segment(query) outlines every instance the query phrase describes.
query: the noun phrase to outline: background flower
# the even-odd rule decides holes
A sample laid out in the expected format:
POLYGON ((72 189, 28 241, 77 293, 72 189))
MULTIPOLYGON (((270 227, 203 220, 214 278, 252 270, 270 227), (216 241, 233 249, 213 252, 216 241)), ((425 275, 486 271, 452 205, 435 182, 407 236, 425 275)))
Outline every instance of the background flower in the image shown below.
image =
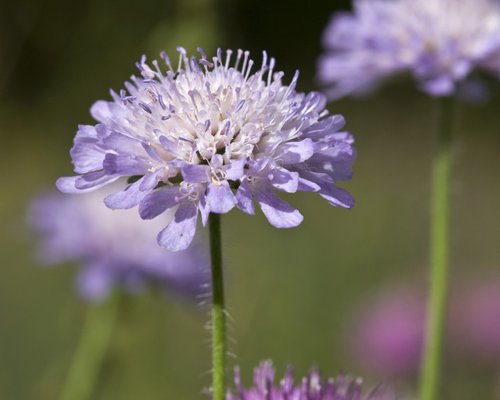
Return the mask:
POLYGON ((495 275, 486 277, 476 276, 461 280, 454 294, 451 315, 453 328, 449 333, 451 346, 454 352, 470 362, 494 367, 498 370, 500 363, 500 277, 495 275))
POLYGON ((155 240, 155 231, 163 223, 159 220, 144 222, 132 211, 119 212, 108 209, 100 200, 109 190, 101 190, 80 196, 70 196, 58 193, 52 193, 41 196, 32 203, 30 214, 30 221, 40 236, 39 255, 41 260, 50 265, 76 261, 80 266, 77 280, 79 292, 86 298, 92 300, 102 300, 116 284, 128 291, 136 291, 152 285, 168 289, 168 291, 196 301, 198 296, 209 292, 209 262, 203 247, 199 244, 188 251, 172 253, 158 246, 155 240))
MULTIPOLYGON (((356 359, 356 364, 364 370, 382 378, 415 378, 420 366, 425 327, 426 298, 424 289, 414 284, 386 286, 374 296, 366 298, 360 310, 354 314, 353 323, 348 333, 352 356, 356 359)), ((470 363, 482 367, 483 372, 487 370, 498 373, 498 367, 500 360, 500 280, 497 275, 471 277, 455 276, 450 295, 449 309, 447 315, 445 349, 450 362, 446 369, 452 369, 454 364, 459 365, 470 363)))
POLYGON ((351 94, 359 94, 372 89, 386 79, 403 72, 408 72, 413 75, 421 89, 434 96, 446 96, 455 93, 457 84, 468 77, 476 68, 499 77, 500 71, 500 3, 495 0, 354 0, 354 13, 341 12, 334 14, 323 36, 323 43, 326 51, 319 61, 318 77, 321 82, 330 86, 327 90, 330 97, 337 98, 351 94))
POLYGON ((254 370, 254 387, 247 389, 242 385, 239 369, 235 369, 235 377, 236 395, 228 393, 227 400, 286 400, 288 399, 299 400, 387 400, 396 398, 392 393, 380 386, 374 389, 362 397, 362 380, 345 375, 339 375, 336 377, 325 380, 321 378, 319 371, 313 370, 297 384, 294 381, 293 373, 291 367, 288 368, 282 380, 277 385, 275 382, 275 372, 271 360, 260 362, 260 365, 254 370))
POLYGON ((296 227, 303 219, 301 213, 275 195, 275 191, 293 193, 298 191, 317 192, 332 205, 348 208, 353 206, 354 200, 347 192, 336 186, 337 181, 349 180, 355 155, 352 135, 339 131, 345 123, 340 115, 328 116, 323 95, 313 92, 307 94, 296 92, 297 72, 289 85, 282 84, 283 72, 274 72, 275 61, 264 53, 261 66, 252 74, 254 63, 247 51, 239 50, 234 56, 230 49, 224 54, 219 50, 216 57, 208 58, 201 49, 201 59, 188 58, 185 49, 179 48, 180 57, 179 68, 174 69, 167 54, 161 53, 165 67, 155 60, 149 66, 144 56, 137 65, 142 77, 132 77, 119 94, 111 92, 114 101, 98 101, 91 107, 92 116, 100 123, 94 126, 84 125, 79 127, 71 154, 77 176, 58 179, 58 188, 64 192, 77 193, 92 190, 114 181, 120 177, 138 177, 122 191, 109 195, 104 202, 112 209, 127 209, 138 205, 141 218, 152 219, 169 209, 176 209, 174 217, 158 236, 158 243, 171 250, 182 250, 188 247, 194 235, 199 213, 204 225, 210 213, 227 213, 235 206, 249 214, 254 214, 254 199, 272 225, 281 228, 296 227))
POLYGON ((352 353, 358 365, 383 377, 398 377, 413 376, 418 371, 423 345, 425 317, 425 295, 411 286, 395 288, 391 287, 386 288, 373 298, 367 300, 362 310, 355 316, 352 335, 349 339, 352 353))

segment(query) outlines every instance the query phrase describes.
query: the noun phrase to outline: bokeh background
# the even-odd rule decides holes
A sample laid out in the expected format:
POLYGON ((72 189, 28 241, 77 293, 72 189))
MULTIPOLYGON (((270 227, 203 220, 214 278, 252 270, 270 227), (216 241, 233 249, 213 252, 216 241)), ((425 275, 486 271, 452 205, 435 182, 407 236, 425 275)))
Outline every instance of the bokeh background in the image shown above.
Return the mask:
MULTIPOLYGON (((35 236, 27 227, 25 213, 32 196, 53 187, 57 177, 71 173, 69 150, 78 123, 92 123, 88 110, 95 99, 108 98, 108 88, 118 89, 135 70, 134 63, 145 53, 152 59, 163 49, 172 55, 179 44, 192 51, 200 46, 210 53, 218 47, 246 48, 258 59, 263 48, 277 59, 277 66, 291 78, 295 69, 300 69, 299 90, 318 89, 314 77, 317 58, 321 51, 320 37, 332 11, 349 8, 349 2, 239 0, 183 0, 105 1, 21 0, 0 3, 0 167, 1 174, 0 223, 0 400, 56 399, 77 343, 87 307, 74 293, 74 266, 41 268, 34 255, 35 236)), ((272 358, 281 374, 286 363, 293 363, 298 376, 317 364, 327 375, 343 371, 364 375, 368 384, 385 378, 410 399, 415 390, 415 380, 390 379, 368 369, 347 350, 353 316, 370 295, 398 283, 424 285, 427 270, 428 204, 434 102, 405 82, 390 86, 367 98, 341 100, 329 105, 331 112, 346 115, 348 129, 355 134, 359 155, 353 180, 345 185, 358 201, 353 211, 333 208, 313 194, 295 195, 289 199, 306 217, 301 227, 291 230, 278 230, 270 226, 261 213, 253 218, 234 211, 223 218, 224 249, 228 275, 227 300, 233 319, 230 349, 235 356, 230 365, 241 365, 245 382, 250 385, 252 368, 262 359, 272 358)), ((92 399, 203 399, 202 390, 210 381, 208 317, 205 310, 151 292, 125 299, 109 352, 92 399)), ((489 101, 481 105, 459 104, 453 199, 452 276, 490 276, 500 269, 500 224, 499 199, 500 145, 499 84, 493 84, 489 101)), ((485 369, 447 360, 444 375, 445 399, 500 399, 500 362, 485 369)))

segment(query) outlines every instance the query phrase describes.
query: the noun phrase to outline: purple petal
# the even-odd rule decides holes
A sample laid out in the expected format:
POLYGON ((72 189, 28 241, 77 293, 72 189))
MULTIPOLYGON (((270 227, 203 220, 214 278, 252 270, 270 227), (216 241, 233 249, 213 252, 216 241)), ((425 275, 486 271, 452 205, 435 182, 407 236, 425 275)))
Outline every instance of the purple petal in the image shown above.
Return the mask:
POLYGON ((240 185, 236 193, 237 207, 242 210, 242 211, 251 215, 255 213, 253 205, 252 195, 248 185, 248 181, 244 180, 240 185))
POLYGON ((312 125, 308 128, 304 130, 303 136, 311 139, 321 138, 328 134, 335 132, 342 128, 345 124, 345 120, 343 116, 339 115, 333 115, 316 123, 312 125))
POLYGON ((306 139, 299 142, 290 142, 280 146, 277 151, 276 157, 277 155, 284 164, 295 164, 303 162, 310 158, 314 153, 314 145, 311 139, 306 139))
POLYGON ((453 78, 449 76, 441 76, 431 80, 426 81, 421 84, 422 89, 428 93, 434 96, 447 96, 453 94, 455 88, 455 84, 453 78))
POLYGON ((144 175, 140 189, 142 191, 148 191, 154 189, 157 185, 163 172, 161 168, 157 170, 144 175))
POLYGON ((95 130, 93 126, 80 126, 74 141, 74 145, 70 151, 75 173, 85 173, 91 171, 102 169, 102 165, 105 154, 103 150, 98 147, 95 130))
POLYGON ((210 211, 216 213, 226 213, 232 209, 236 205, 236 200, 230 187, 229 186, 228 182, 224 181, 219 184, 213 183, 209 184, 206 198, 210 211))
POLYGON ((77 286, 80 293, 86 299, 97 302, 104 300, 110 291, 114 282, 114 277, 112 272, 112 268, 110 268, 103 262, 100 263, 96 262, 95 263, 88 265, 80 271, 77 277, 77 286))
POLYGON ((96 127, 91 125, 79 125, 78 128, 77 132, 75 136, 75 141, 94 141, 98 139, 98 135, 96 129, 96 127))
POLYGON ((159 215, 168 209, 177 205, 177 197, 180 189, 176 186, 168 186, 153 190, 143 198, 139 205, 139 214, 142 219, 152 219, 159 215))
POLYGON ((105 124, 101 123, 98 124, 94 126, 97 138, 97 139, 102 140, 106 138, 110 133, 110 129, 105 124))
POLYGON ((108 196, 103 200, 106 206, 112 209, 128 209, 134 207, 139 204, 146 194, 140 190, 143 178, 139 179, 139 180, 128 186, 122 191, 117 192, 112 194, 108 196))
POLYGON ((93 118, 100 122, 106 122, 113 119, 115 117, 115 113, 116 105, 112 102, 100 100, 94 103, 91 108, 90 112, 93 118))
POLYGON ((179 142, 165 136, 160 136, 159 141, 163 148, 170 152, 174 154, 177 153, 179 146, 179 142))
POLYGON ((96 189, 106 185, 118 179, 119 177, 111 175, 107 175, 105 171, 95 171, 76 177, 75 182, 75 188, 82 192, 96 189))
POLYGON ((288 203, 280 199, 279 199, 271 190, 256 192, 255 197, 268 221, 274 226, 278 228, 289 228, 298 226, 302 222, 303 218, 299 211, 290 206, 288 203))
POLYGON ((299 177, 299 181, 297 191, 310 192, 316 192, 320 190, 322 188, 318 184, 305 178, 299 177))
POLYGON ((265 393, 268 391, 270 385, 274 384, 275 374, 275 369, 273 368, 272 361, 267 360, 262 362, 261 362, 254 372, 254 385, 260 392, 265 393))
POLYGON ((323 187, 321 191, 319 192, 321 196, 334 206, 337 206, 350 209, 354 206, 355 201, 353 197, 344 189, 333 186, 329 186, 327 187, 323 187))
POLYGON ((94 189, 92 188, 86 190, 82 190, 75 187, 76 180, 81 177, 77 176, 73 176, 69 177, 63 177, 59 178, 56 182, 57 189, 64 193, 74 194, 81 193, 84 191, 90 191, 94 189))
POLYGON ((122 134, 117 132, 113 132, 103 139, 103 143, 109 148, 113 150, 118 153, 130 154, 139 155, 144 155, 144 150, 140 141, 136 139, 122 134))
POLYGON ((350 132, 344 131, 340 132, 331 133, 324 136, 327 138, 330 140, 344 142, 348 144, 354 144, 354 138, 353 136, 350 132))
POLYGON ((142 147, 143 149, 148 155, 150 157, 154 160, 160 163, 163 163, 162 156, 161 158, 160 151, 163 151, 146 143, 142 143, 142 147))
POLYGON ((235 160, 231 162, 225 172, 226 172, 226 179, 231 180, 238 180, 243 176, 244 172, 244 168, 246 160, 244 159, 240 159, 242 160, 235 160))
POLYGON ((283 168, 279 167, 275 167, 268 173, 267 177, 272 186, 280 190, 291 193, 295 193, 298 188, 298 184, 299 176, 297 172, 291 172, 283 168))
POLYGON ((182 166, 181 172, 185 182, 194 183, 203 183, 209 181, 209 174, 208 176, 209 168, 207 165, 200 165, 186 164, 182 166))
POLYGON ((176 213, 174 218, 167 227, 160 232, 157 237, 159 245, 171 251, 178 251, 187 249, 191 243, 195 234, 198 210, 196 204, 189 202, 183 202, 180 206, 176 213))
POLYGON ((148 172, 148 164, 143 160, 132 156, 126 155, 120 155, 109 153, 104 158, 103 167, 108 174, 115 174, 124 176, 143 175, 148 172))
POLYGON ((198 209, 199 209, 201 215, 202 221, 203 226, 205 226, 208 220, 208 217, 210 213, 210 209, 205 195, 204 194, 200 194, 199 201, 198 209))

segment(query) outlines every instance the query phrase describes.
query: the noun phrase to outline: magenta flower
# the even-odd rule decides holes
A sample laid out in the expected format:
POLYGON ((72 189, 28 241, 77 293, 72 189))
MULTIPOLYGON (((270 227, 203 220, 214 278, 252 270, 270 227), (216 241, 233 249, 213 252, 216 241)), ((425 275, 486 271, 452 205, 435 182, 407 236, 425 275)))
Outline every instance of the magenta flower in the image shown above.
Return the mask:
POLYGON ((475 277, 464 281, 454 295, 451 312, 452 329, 450 329, 450 340, 454 352, 468 360, 480 364, 492 364, 498 366, 500 361, 500 277, 480 278, 475 277))
POLYGON ((360 366, 375 373, 379 376, 389 377, 413 375, 418 371, 423 346, 425 315, 425 297, 413 288, 403 287, 395 290, 391 288, 384 290, 382 294, 369 300, 366 305, 356 317, 354 328, 351 338, 351 346, 354 358, 360 366))
POLYGON ((365 395, 362 395, 362 379, 344 375, 340 375, 335 378, 323 380, 317 370, 313 370, 297 384, 294 381, 293 373, 291 367, 288 368, 283 379, 277 385, 275 382, 275 371, 271 361, 268 360, 261 363, 254 371, 254 387, 247 389, 242 386, 239 369, 235 369, 235 378, 236 394, 228 393, 226 400, 396 400, 395 396, 381 386, 375 388, 365 395))
POLYGON ((210 274, 208 257, 205 250, 199 244, 186 251, 173 253, 159 247, 154 239, 154 232, 162 226, 161 220, 144 222, 132 211, 117 212, 107 208, 99 199, 111 192, 102 190, 80 196, 69 196, 57 193, 48 194, 35 200, 30 208, 30 221, 40 237, 39 256, 44 263, 50 265, 68 262, 75 262, 80 265, 77 281, 80 294, 87 299, 97 301, 103 299, 114 286, 118 285, 128 291, 135 291, 152 284, 196 302, 198 295, 209 293, 210 274))
POLYGON ((296 91, 297 73, 288 86, 282 83, 283 72, 274 72, 275 61, 264 53, 261 66, 252 73, 254 62, 249 57, 249 52, 238 51, 233 62, 231 50, 210 59, 200 50, 201 59, 189 58, 181 47, 179 67, 174 69, 165 53, 161 53, 166 67, 154 60, 151 68, 143 57, 137 65, 141 73, 141 78, 133 76, 119 95, 111 91, 113 101, 97 101, 90 111, 99 124, 79 127, 71 154, 77 176, 60 178, 57 184, 61 192, 78 193, 96 189, 122 177, 133 178, 123 190, 106 197, 105 204, 112 209, 125 209, 138 206, 142 219, 151 219, 170 209, 176 210, 171 220, 158 236, 159 245, 175 251, 187 248, 194 237, 199 213, 205 226, 209 213, 228 213, 234 206, 249 214, 254 214, 254 200, 271 224, 281 229, 298 226, 303 218, 299 211, 278 197, 275 192, 317 192, 332 205, 348 208, 353 206, 353 198, 336 183, 349 180, 355 155, 352 135, 339 131, 345 123, 341 115, 327 116, 324 96, 318 93, 300 93, 296 91))
POLYGON ((377 86, 386 79, 405 72, 412 74, 422 90, 434 96, 447 96, 455 93, 457 84, 465 79, 476 69, 499 76, 500 72, 500 2, 493 0, 355 0, 353 13, 342 12, 334 15, 324 33, 323 41, 326 51, 319 61, 318 77, 321 82, 329 86, 328 93, 331 98, 366 92, 377 86))
MULTIPOLYGON (((415 376, 419 369, 424 338, 426 305, 424 291, 410 285, 384 288, 379 295, 366 299, 366 304, 355 316, 353 328, 350 332, 350 345, 353 358, 359 366, 382 377, 406 377, 415 376)), ((498 365, 500 358, 500 279, 496 277, 462 278, 460 283, 453 285, 449 298, 449 310, 446 320, 446 331, 445 348, 448 358, 462 364, 466 362, 485 366, 498 365)))

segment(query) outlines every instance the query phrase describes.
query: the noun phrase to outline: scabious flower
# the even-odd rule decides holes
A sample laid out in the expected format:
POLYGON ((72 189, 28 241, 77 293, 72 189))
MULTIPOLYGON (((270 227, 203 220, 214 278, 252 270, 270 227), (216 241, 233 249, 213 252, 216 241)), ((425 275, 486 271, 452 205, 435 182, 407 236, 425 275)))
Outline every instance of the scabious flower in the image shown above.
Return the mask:
POLYGON ((319 80, 330 87, 327 92, 331 98, 338 98, 346 95, 362 93, 374 88, 383 80, 403 72, 411 73, 422 90, 434 96, 446 96, 455 93, 458 82, 462 81, 473 71, 477 69, 500 76, 500 1, 494 0, 354 0, 354 13, 341 12, 333 16, 322 38, 326 51, 319 61, 319 80))
POLYGON ((317 370, 313 370, 297 384, 294 381, 293 373, 291 367, 288 368, 284 377, 277 386, 275 382, 275 371, 273 367, 272 362, 268 360, 261 363, 254 371, 254 386, 248 389, 242 386, 239 369, 235 369, 235 378, 236 394, 228 393, 226 400, 363 400, 394 400, 395 398, 392 394, 381 386, 375 388, 366 395, 362 396, 362 380, 345 375, 340 375, 335 378, 331 378, 327 380, 323 380, 317 370))
POLYGON ((154 239, 154 231, 163 225, 160 220, 144 222, 131 210, 119 212, 108 209, 99 199, 110 191, 102 189, 96 192, 79 196, 68 196, 57 192, 44 195, 36 199, 31 206, 29 218, 31 223, 40 236, 39 256, 44 263, 51 265, 66 262, 77 262, 81 266, 77 279, 78 288, 83 297, 95 301, 103 299, 114 286, 118 285, 129 291, 136 291, 147 284, 152 284, 184 297, 195 300, 198 295, 204 295, 210 282, 209 273, 209 264, 205 249, 199 244, 186 251, 173 253, 159 247, 154 239))
POLYGON ((175 251, 187 248, 195 233, 198 216, 206 224, 209 213, 228 213, 234 206, 249 214, 254 214, 254 199, 272 225, 281 228, 296 227, 303 219, 301 213, 276 195, 275 191, 293 193, 298 191, 317 192, 332 205, 348 208, 353 206, 353 198, 344 190, 336 186, 337 181, 349 180, 355 155, 352 135, 338 130, 345 124, 341 115, 327 116, 324 96, 318 93, 300 93, 296 91, 297 72, 288 86, 282 83, 283 72, 274 72, 275 61, 264 53, 261 67, 252 73, 253 62, 248 51, 238 51, 233 64, 231 49, 210 59, 200 49, 201 59, 189 58, 184 49, 180 48, 179 66, 175 70, 165 52, 161 54, 166 70, 155 59, 149 67, 144 56, 137 65, 142 77, 132 76, 120 93, 111 92, 113 101, 98 101, 91 107, 91 114, 99 123, 94 126, 85 125, 78 128, 71 154, 77 176, 58 179, 58 187, 62 192, 79 193, 101 187, 121 177, 134 178, 125 189, 104 199, 107 206, 114 209, 127 209, 138 205, 142 219, 152 219, 166 210, 175 209, 175 217, 158 235, 159 245, 175 251))

